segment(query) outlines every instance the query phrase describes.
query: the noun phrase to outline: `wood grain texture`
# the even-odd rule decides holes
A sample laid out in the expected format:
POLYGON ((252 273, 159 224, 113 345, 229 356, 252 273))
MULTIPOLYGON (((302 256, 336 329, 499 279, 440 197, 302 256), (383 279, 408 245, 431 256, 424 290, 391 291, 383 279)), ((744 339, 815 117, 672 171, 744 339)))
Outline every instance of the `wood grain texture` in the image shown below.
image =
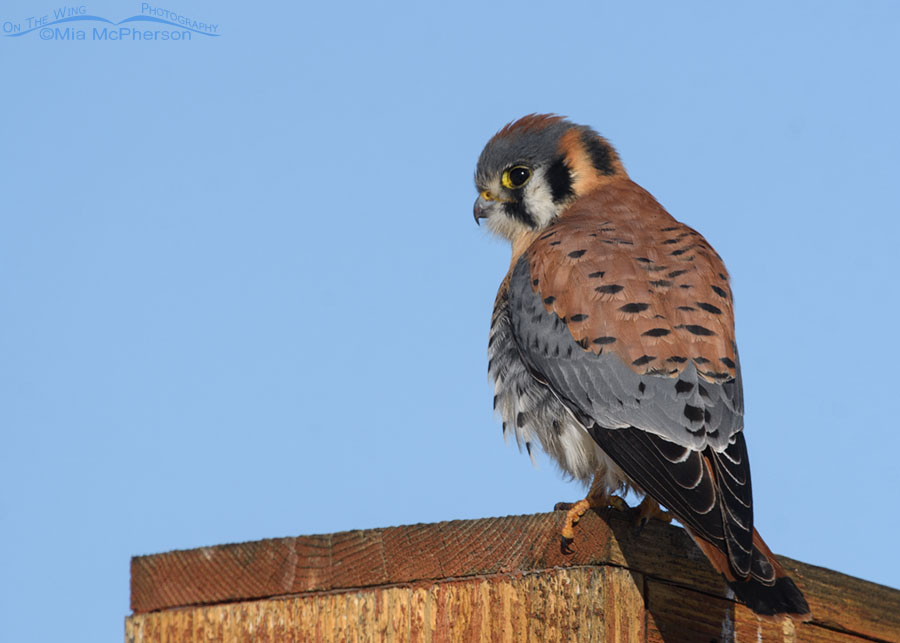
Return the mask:
POLYGON ((126 621, 127 643, 231 641, 679 641, 701 640, 858 641, 900 642, 900 591, 785 558, 779 560, 808 596, 814 619, 809 625, 762 619, 728 598, 725 585, 682 529, 653 521, 637 536, 630 515, 610 511, 586 514, 577 527, 574 555, 561 555, 558 537, 564 512, 389 528, 221 546, 135 558, 132 564, 132 615, 126 621), (737 639, 722 637, 732 627, 737 639))
POLYGON ((813 624, 796 622, 792 620, 761 617, 742 605, 685 588, 652 580, 647 583, 648 642, 704 643, 738 641, 828 642, 859 643, 868 640, 848 633, 836 631, 813 624))
POLYGON ((381 587, 341 593, 316 593, 303 596, 163 611, 131 616, 126 625, 126 642, 131 643, 222 641, 506 641, 562 642, 567 641, 619 641, 628 643, 644 641, 642 578, 616 567, 580 567, 529 574, 504 575, 403 587, 381 587), (176 632, 173 638, 163 633, 176 632))

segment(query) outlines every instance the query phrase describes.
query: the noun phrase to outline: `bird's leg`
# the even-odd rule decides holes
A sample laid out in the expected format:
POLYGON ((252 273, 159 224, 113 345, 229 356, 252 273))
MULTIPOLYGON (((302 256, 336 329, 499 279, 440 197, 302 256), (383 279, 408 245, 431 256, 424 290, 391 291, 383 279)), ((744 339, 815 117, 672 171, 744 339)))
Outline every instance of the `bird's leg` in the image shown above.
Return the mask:
POLYGON ((639 533, 650 520, 654 518, 670 524, 673 518, 671 513, 660 508, 659 503, 646 495, 636 509, 637 511, 637 521, 636 528, 639 533))
POLYGON ((613 508, 624 512, 629 508, 626 502, 622 497, 608 493, 605 485, 598 484, 598 478, 596 477, 586 498, 575 503, 558 503, 553 510, 568 510, 561 534, 561 552, 567 555, 573 553, 570 546, 574 540, 574 528, 588 509, 598 509, 613 508))

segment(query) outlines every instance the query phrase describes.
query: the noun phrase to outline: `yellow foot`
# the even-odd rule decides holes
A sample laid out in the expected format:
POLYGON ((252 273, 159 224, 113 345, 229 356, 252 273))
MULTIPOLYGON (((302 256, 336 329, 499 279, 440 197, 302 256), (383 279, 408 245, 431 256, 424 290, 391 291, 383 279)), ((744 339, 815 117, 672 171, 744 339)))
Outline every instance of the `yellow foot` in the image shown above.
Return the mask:
POLYGON ((659 504, 648 496, 647 495, 637 507, 637 523, 636 528, 639 533, 650 519, 657 519, 667 523, 671 522, 673 518, 671 513, 661 509, 659 504))
POLYGON ((561 533, 561 549, 562 553, 567 555, 572 553, 570 546, 574 539, 574 528, 586 512, 590 507, 589 500, 585 499, 575 503, 569 508, 561 533))
POLYGON ((566 518, 561 533, 561 552, 566 555, 573 553, 571 545, 574 540, 574 528, 588 509, 614 508, 623 512, 629 508, 625 500, 619 496, 611 495, 597 498, 590 497, 574 503, 557 503, 553 510, 567 510, 566 518))
POLYGON ((599 500, 595 500, 589 497, 584 500, 575 503, 567 502, 559 502, 554 505, 553 511, 567 511, 579 504, 586 501, 589 503, 589 508, 600 509, 612 508, 620 511, 624 511, 630 508, 626 501, 619 496, 616 495, 602 496, 599 500))

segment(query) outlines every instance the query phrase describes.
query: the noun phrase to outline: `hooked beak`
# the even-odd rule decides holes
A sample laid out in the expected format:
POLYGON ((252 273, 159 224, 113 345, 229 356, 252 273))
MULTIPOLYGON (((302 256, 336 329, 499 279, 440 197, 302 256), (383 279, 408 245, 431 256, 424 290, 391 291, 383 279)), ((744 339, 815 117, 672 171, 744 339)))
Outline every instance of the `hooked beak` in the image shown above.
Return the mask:
POLYGON ((474 204, 473 213, 476 224, 480 225, 480 219, 484 219, 488 218, 489 200, 482 194, 480 194, 474 204))

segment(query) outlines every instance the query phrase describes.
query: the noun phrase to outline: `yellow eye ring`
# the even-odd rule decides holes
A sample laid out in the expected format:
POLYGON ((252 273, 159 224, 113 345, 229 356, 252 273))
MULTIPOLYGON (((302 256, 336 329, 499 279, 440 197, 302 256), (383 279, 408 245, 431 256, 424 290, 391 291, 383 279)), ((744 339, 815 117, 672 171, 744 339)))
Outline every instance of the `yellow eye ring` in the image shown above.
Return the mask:
POLYGON ((519 165, 510 168, 504 171, 501 177, 502 186, 508 189, 519 189, 525 186, 532 176, 532 171, 528 167, 519 165))

